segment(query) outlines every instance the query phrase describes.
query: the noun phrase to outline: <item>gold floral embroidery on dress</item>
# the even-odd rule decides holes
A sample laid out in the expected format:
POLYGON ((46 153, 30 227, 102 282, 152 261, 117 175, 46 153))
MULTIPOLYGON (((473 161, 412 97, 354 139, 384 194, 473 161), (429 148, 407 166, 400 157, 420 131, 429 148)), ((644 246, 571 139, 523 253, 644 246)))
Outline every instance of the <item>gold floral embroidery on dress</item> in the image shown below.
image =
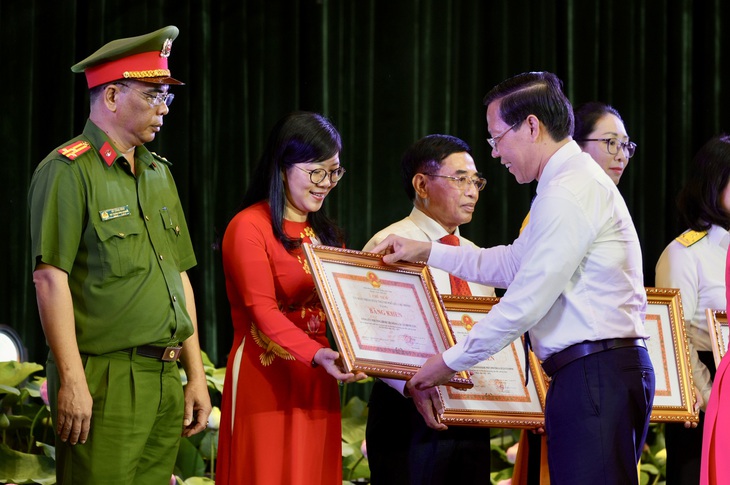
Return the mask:
POLYGON ((274 360, 276 356, 277 356, 285 360, 295 360, 293 356, 285 350, 279 345, 274 342, 258 329, 252 321, 251 326, 251 333, 256 344, 265 350, 259 357, 260 360, 263 366, 269 366, 274 360))
MULTIPOLYGON (((316 234, 311 227, 305 227, 303 231, 299 236, 304 242, 308 242, 304 239, 309 237, 309 242, 314 245, 319 244, 319 242, 316 238, 316 234)), ((303 269, 306 274, 311 275, 311 271, 307 261, 303 259, 301 255, 297 255, 297 261, 301 264, 303 269)))
POLYGON ((303 233, 300 233, 300 238, 304 239, 305 237, 309 237, 312 242, 314 243, 316 239, 316 235, 312 228, 310 227, 306 227, 303 233))
POLYGON ((307 261, 300 256, 296 256, 298 261, 302 266, 303 271, 307 274, 310 275, 312 274, 307 261))

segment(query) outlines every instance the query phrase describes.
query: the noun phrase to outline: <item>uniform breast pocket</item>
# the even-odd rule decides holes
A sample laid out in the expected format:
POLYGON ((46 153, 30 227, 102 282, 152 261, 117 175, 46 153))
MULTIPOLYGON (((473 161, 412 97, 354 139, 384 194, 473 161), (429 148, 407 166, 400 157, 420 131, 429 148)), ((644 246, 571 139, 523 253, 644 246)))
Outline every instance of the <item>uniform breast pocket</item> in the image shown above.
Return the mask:
POLYGON ((145 242, 147 236, 142 222, 127 218, 120 218, 96 223, 95 228, 98 238, 98 247, 105 277, 107 276, 122 277, 138 274, 146 271, 149 260, 145 242))
POLYGON ((159 211, 162 220, 165 237, 164 238, 167 248, 168 253, 172 255, 176 264, 179 264, 179 258, 177 246, 181 229, 180 228, 179 223, 176 217, 176 211, 163 207, 159 211))

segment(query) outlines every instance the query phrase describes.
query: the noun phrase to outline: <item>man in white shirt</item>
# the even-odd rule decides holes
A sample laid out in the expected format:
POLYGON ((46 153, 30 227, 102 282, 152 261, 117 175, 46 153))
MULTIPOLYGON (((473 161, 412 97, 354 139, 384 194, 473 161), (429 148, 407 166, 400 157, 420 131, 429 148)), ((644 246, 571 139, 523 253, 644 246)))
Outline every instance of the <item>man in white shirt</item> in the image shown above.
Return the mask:
POLYGON ((445 382, 457 371, 465 370, 495 353, 528 330, 533 349, 551 378, 545 409, 550 476, 552 485, 597 483, 618 484, 638 484, 637 465, 646 436, 655 388, 654 371, 646 348, 643 321, 646 306, 640 246, 634 225, 623 199, 612 180, 571 138, 574 123, 572 109, 555 74, 534 71, 510 78, 493 88, 484 99, 492 152, 520 183, 539 181, 529 223, 513 244, 484 249, 452 248, 390 236, 372 250, 392 252, 384 257, 384 262, 424 260, 461 278, 508 289, 500 301, 471 331, 467 338, 441 354, 432 356, 406 386, 422 390, 445 382))
MULTIPOLYGON (((419 485, 429 483, 489 483, 490 442, 490 428, 462 427, 447 428, 436 420, 436 414, 443 411, 436 389, 412 390, 408 399, 403 395, 405 382, 400 380, 383 379, 375 382, 370 398, 366 437, 372 484, 378 485, 419 485)), ((449 135, 433 134, 420 139, 406 151, 400 164, 403 186, 414 207, 409 216, 376 233, 362 250, 369 251, 391 233, 421 241, 437 241, 447 244, 477 247, 459 234, 459 225, 470 222, 481 190, 486 186, 486 181, 477 170, 468 145, 460 139, 449 135)), ((479 296, 494 296, 494 288, 457 279, 442 270, 431 268, 437 290, 442 294, 457 294, 479 296)))

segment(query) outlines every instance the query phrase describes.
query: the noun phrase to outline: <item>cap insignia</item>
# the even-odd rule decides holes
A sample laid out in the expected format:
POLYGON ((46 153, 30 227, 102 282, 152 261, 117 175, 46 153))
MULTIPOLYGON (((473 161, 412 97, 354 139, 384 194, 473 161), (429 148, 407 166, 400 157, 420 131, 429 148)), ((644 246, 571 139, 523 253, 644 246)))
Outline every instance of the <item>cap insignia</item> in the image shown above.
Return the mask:
POLYGON ((168 58, 170 56, 172 43, 174 41, 170 38, 167 38, 164 43, 160 53, 160 57, 168 58))
POLYGON ((75 160, 78 156, 89 150, 91 146, 87 141, 80 140, 58 150, 58 152, 66 157, 71 160, 75 160))

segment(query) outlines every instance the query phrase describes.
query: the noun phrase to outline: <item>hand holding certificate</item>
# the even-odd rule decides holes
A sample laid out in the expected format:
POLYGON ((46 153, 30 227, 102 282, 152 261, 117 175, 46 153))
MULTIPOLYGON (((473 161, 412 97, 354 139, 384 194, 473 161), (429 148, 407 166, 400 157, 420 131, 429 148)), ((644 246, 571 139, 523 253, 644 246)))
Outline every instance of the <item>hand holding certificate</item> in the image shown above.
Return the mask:
POLYGON ((315 355, 312 362, 323 367, 330 375, 339 381, 346 383, 355 382, 367 378, 367 375, 363 373, 359 373, 355 374, 344 370, 339 353, 329 348, 321 348, 315 355))
POLYGON ((393 264, 403 261, 414 262, 427 261, 430 253, 432 243, 413 240, 393 234, 391 234, 372 249, 372 253, 383 253, 382 259, 384 263, 393 264))
MULTIPOLYGON (((446 425, 477 426, 538 429, 544 426, 544 407, 547 384, 537 358, 530 350, 527 361, 522 338, 518 338, 505 348, 469 369, 474 387, 466 392, 444 387, 438 387, 443 405, 443 412, 438 420, 446 425), (529 369, 530 376, 529 383, 525 383, 525 376, 529 369)), ((491 311, 492 307, 499 302, 499 298, 445 295, 442 298, 456 339, 460 341, 466 339, 473 326, 491 311)), ((419 379, 420 373, 414 378, 419 379)))
MULTIPOLYGON (((313 246, 304 244, 304 252, 341 355, 345 372, 362 372, 372 376, 407 380, 412 377, 427 359, 451 347, 455 342, 442 302, 435 287, 429 270, 425 265, 409 263, 383 264, 381 255, 325 246, 313 246)), ((448 385, 464 388, 473 387, 467 372, 453 373, 448 385)))
MULTIPOLYGON (((431 242, 420 242, 391 234, 374 248, 372 252, 384 252, 383 262, 393 264, 399 261, 408 261, 412 262, 427 261, 431 250, 431 242)), ((414 377, 408 383, 408 389, 416 388, 420 390, 444 384, 450 381, 456 372, 447 366, 440 354, 430 357, 414 377)))
POLYGON ((448 367, 445 363, 440 353, 428 358, 416 375, 408 381, 407 385, 408 389, 414 389, 422 390, 434 387, 448 383, 457 372, 448 367))

